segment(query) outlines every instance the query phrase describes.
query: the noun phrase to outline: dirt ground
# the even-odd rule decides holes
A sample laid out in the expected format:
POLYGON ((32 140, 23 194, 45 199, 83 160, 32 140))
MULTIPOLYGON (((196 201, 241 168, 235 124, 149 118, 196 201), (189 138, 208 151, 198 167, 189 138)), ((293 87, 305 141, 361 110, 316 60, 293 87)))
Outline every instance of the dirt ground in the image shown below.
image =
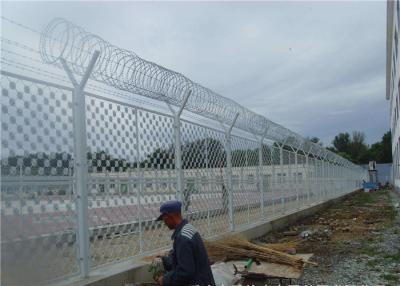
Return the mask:
POLYGON ((282 231, 269 234, 259 240, 263 242, 272 243, 278 243, 296 240, 300 239, 300 243, 296 248, 297 253, 313 253, 314 255, 311 260, 318 263, 318 267, 310 266, 306 268, 302 277, 297 280, 292 280, 290 285, 400 285, 400 209, 397 205, 400 201, 400 196, 389 190, 381 190, 368 193, 360 191, 337 204, 282 231))

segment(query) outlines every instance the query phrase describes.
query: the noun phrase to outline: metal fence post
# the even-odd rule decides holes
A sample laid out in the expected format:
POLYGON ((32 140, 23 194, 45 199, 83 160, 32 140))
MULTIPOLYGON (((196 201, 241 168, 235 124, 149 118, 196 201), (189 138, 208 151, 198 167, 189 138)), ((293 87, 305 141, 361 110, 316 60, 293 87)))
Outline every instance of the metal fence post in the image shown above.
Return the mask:
POLYGON ((85 278, 88 277, 90 264, 89 241, 88 207, 88 178, 86 126, 86 112, 85 95, 83 91, 96 62, 99 56, 99 51, 95 51, 87 68, 79 84, 76 80, 72 72, 64 59, 61 59, 62 64, 66 72, 74 87, 73 98, 73 124, 74 146, 74 173, 76 188, 76 199, 78 222, 77 237, 78 235, 78 257, 81 277, 85 278))
MULTIPOLYGON (((337 166, 338 170, 337 174, 333 174, 333 178, 334 180, 338 180, 338 178, 340 182, 340 186, 339 193, 342 194, 344 193, 346 188, 346 184, 343 170, 343 166, 339 166, 341 165, 337 166)), ((335 163, 334 165, 336 165, 335 163)))
POLYGON ((263 143, 264 137, 260 139, 259 156, 259 165, 258 172, 259 182, 259 186, 261 194, 261 215, 264 220, 265 216, 265 210, 264 206, 265 202, 264 188, 263 171, 262 173, 263 165, 263 158, 262 153, 263 143))
POLYGON ((332 165, 332 161, 330 160, 328 160, 328 173, 330 184, 331 187, 328 195, 329 199, 335 196, 336 194, 336 184, 333 178, 334 176, 334 169, 332 165))
POLYGON ((316 154, 313 154, 312 163, 312 167, 311 167, 313 172, 312 179, 311 195, 312 197, 312 204, 314 204, 316 203, 318 198, 317 187, 317 159, 315 155, 316 154))
POLYGON ((346 173, 343 166, 341 165, 336 161, 335 162, 335 166, 337 169, 335 173, 335 180, 338 181, 340 188, 344 189, 342 191, 343 194, 347 192, 346 187, 347 183, 343 175, 344 174, 346 173))
MULTIPOLYGON (((130 171, 129 173, 130 177, 130 182, 131 188, 135 184, 137 189, 136 195, 137 197, 138 219, 139 245, 139 253, 141 254, 143 251, 143 241, 142 218, 142 213, 141 198, 143 194, 143 186, 144 172, 141 168, 140 163, 135 166, 136 170, 135 175, 136 183, 133 182, 132 176, 130 171)), ((140 147, 139 124, 139 116, 140 114, 136 108, 135 115, 136 140, 136 152, 137 160, 140 161, 141 156, 140 147)))
POLYGON ((309 178, 310 180, 309 167, 309 154, 307 153, 305 153, 305 167, 306 179, 305 186, 307 190, 307 204, 309 204, 310 200, 310 183, 309 178))
POLYGON ((322 172, 322 161, 319 152, 318 158, 318 162, 317 166, 319 175, 318 182, 318 203, 322 202, 322 181, 323 177, 322 172))
POLYGON ((319 203, 323 200, 321 199, 322 195, 322 190, 321 186, 322 172, 321 160, 320 153, 321 155, 321 150, 318 150, 317 158, 316 171, 317 169, 316 174, 317 172, 319 176, 317 180, 317 191, 318 195, 317 196, 317 201, 315 202, 319 203))
POLYGON ((333 175, 335 183, 338 184, 339 192, 343 193, 345 192, 344 188, 344 184, 340 181, 341 177, 342 169, 341 167, 337 165, 336 161, 333 162, 334 168, 334 173, 333 175))
POLYGON ((336 163, 338 169, 336 175, 336 180, 338 180, 342 189, 343 189, 343 193, 347 193, 347 187, 348 183, 344 175, 345 174, 347 173, 343 166, 336 163))
POLYGON ((277 179, 275 163, 275 156, 272 154, 275 154, 275 147, 272 146, 271 149, 271 165, 272 169, 271 184, 270 182, 271 187, 271 191, 272 209, 272 217, 275 217, 275 195, 276 191, 277 179))
MULTIPOLYGON (((244 174, 244 170, 242 166, 241 171, 241 190, 245 191, 246 190, 245 185, 248 181, 246 182, 244 174)), ((251 194, 249 194, 246 196, 247 208, 247 221, 249 224, 250 220, 250 201, 249 196, 250 198, 251 194)), ((248 153, 246 150, 245 155, 245 165, 247 169, 249 167, 248 160, 248 153)))
MULTIPOLYGON (((258 160, 259 162, 257 176, 258 174, 258 185, 260 193, 261 199, 261 215, 264 220, 265 216, 265 201, 264 186, 263 171, 262 173, 263 167, 263 142, 267 134, 269 127, 267 127, 263 135, 260 140, 260 144, 258 152, 258 160)), ((257 141, 258 137, 254 134, 253 135, 257 141)))
POLYGON ((183 180, 182 163, 182 152, 181 148, 180 121, 180 117, 179 117, 175 115, 174 118, 174 125, 173 123, 174 131, 174 135, 175 157, 175 169, 177 173, 177 185, 176 196, 177 200, 182 201, 183 180))
POLYGON ((294 180, 296 195, 296 200, 297 208, 301 208, 299 206, 299 194, 298 177, 298 151, 297 149, 294 153, 295 157, 295 169, 296 175, 294 176, 294 180))
POLYGON ((344 193, 348 193, 348 189, 351 185, 350 180, 351 178, 349 174, 351 171, 345 166, 341 163, 337 163, 340 168, 340 173, 337 175, 339 179, 341 182, 342 188, 344 189, 344 193))
POLYGON ((280 161, 281 179, 281 198, 281 203, 282 213, 286 212, 285 211, 285 201, 284 196, 283 185, 285 185, 284 179, 283 173, 284 175, 283 157, 283 144, 279 149, 280 157, 280 161))
POLYGON ((233 121, 228 130, 227 130, 225 135, 226 139, 227 159, 227 177, 228 183, 227 181, 228 189, 229 211, 229 220, 230 230, 233 231, 235 230, 234 214, 233 197, 233 192, 232 171, 232 163, 231 142, 231 132, 234 126, 239 115, 239 113, 237 113, 233 121))
POLYGON ((142 204, 141 199, 143 195, 143 188, 144 172, 143 170, 139 170, 139 174, 137 174, 138 181, 137 198, 138 206, 137 206, 139 211, 138 212, 138 219, 139 227, 138 225, 139 235, 139 253, 142 253, 143 251, 143 235, 142 220, 143 222, 142 215, 142 204))
MULTIPOLYGON (((287 176, 285 176, 285 177, 287 181, 286 186, 288 196, 287 199, 289 207, 292 199, 293 183, 293 174, 291 156, 293 152, 288 150, 287 151, 287 155, 288 159, 287 166, 287 176)), ((292 147, 291 149, 293 150, 292 147)))
POLYGON ((337 171, 339 171, 334 161, 332 162, 331 163, 331 173, 332 181, 336 187, 337 191, 336 189, 335 193, 336 191, 335 196, 338 191, 340 194, 341 190, 342 192, 341 185, 337 180, 337 171))
POLYGON ((322 155, 321 173, 322 177, 321 192, 322 200, 320 201, 325 201, 326 195, 326 186, 327 182, 326 177, 326 166, 325 155, 322 155))
POLYGON ((326 183, 327 183, 325 171, 326 171, 325 164, 325 159, 323 155, 321 162, 322 162, 321 167, 321 175, 322 179, 321 192, 321 201, 325 201, 326 193, 326 183))
POLYGON ((340 180, 344 190, 344 193, 346 193, 348 192, 349 182, 349 177, 347 168, 341 164, 339 165, 341 170, 338 176, 340 180))
MULTIPOLYGON (((182 166, 182 161, 181 138, 181 125, 180 118, 184 108, 192 92, 191 90, 188 90, 185 96, 182 104, 177 112, 173 109, 168 102, 167 104, 170 110, 174 117, 174 125, 173 123, 174 130, 174 134, 175 156, 175 169, 177 173, 177 189, 176 196, 177 200, 182 201, 183 185, 184 180, 184 176, 182 166)), ((185 206, 182 208, 185 209, 185 206)))

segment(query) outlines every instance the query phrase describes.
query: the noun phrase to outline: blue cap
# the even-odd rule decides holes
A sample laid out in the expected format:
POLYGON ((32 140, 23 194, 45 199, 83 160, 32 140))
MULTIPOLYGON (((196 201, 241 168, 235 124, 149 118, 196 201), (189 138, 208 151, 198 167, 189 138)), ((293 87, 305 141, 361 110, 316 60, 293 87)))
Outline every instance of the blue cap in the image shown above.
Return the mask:
POLYGON ((182 204, 180 201, 174 200, 172 201, 168 201, 163 203, 160 207, 160 211, 161 215, 158 217, 156 221, 161 221, 164 214, 173 213, 180 213, 182 204))

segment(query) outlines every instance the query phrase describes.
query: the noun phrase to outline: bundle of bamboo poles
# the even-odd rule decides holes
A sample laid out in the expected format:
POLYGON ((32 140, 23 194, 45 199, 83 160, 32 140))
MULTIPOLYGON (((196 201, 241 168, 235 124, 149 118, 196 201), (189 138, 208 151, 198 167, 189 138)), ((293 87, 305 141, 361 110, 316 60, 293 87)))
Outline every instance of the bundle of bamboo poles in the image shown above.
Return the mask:
POLYGON ((301 270, 306 262, 301 258, 294 255, 290 255, 264 246, 260 246, 238 237, 228 237, 217 241, 206 241, 205 244, 210 260, 214 262, 218 261, 237 260, 252 258, 274 263, 289 265, 301 270))
POLYGON ((285 252, 287 249, 292 248, 297 248, 303 241, 303 239, 296 239, 294 240, 285 242, 275 243, 255 243, 260 246, 269 248, 274 250, 279 251, 285 252))

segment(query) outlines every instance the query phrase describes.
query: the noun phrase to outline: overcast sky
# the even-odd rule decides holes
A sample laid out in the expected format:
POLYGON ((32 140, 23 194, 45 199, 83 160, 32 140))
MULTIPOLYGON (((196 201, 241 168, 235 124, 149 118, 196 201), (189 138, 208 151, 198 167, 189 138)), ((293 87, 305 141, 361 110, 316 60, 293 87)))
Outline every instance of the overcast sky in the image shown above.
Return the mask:
POLYGON ((2 2, 2 15, 40 31, 53 17, 63 17, 102 37, 117 46, 133 51, 140 56, 183 74, 195 81, 304 136, 316 136, 322 139, 325 145, 329 145, 338 132, 359 130, 365 132, 368 144, 378 141, 389 128, 389 105, 385 98, 386 24, 386 2, 364 2, 149 2, 2 2))

